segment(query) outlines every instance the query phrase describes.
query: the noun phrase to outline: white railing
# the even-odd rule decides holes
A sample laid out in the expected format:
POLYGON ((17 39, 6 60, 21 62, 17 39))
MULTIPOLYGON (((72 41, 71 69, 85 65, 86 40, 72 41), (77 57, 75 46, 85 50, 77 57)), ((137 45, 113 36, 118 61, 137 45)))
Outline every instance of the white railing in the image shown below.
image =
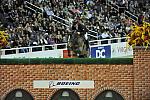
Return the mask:
POLYGON ((128 11, 125 11, 124 14, 126 17, 130 17, 133 21, 137 22, 138 21, 138 17, 128 11), (134 18, 133 19, 133 17, 134 17, 134 18))
POLYGON ((90 46, 97 45, 103 45, 116 43, 125 42, 127 41, 128 37, 123 37, 121 38, 117 38, 105 39, 97 40, 89 41, 90 45, 90 46))
POLYGON ((68 27, 69 28, 71 26, 61 23, 60 21, 53 19, 52 20, 58 23, 63 25, 64 26, 68 27))
MULTIPOLYGON (((5 49, 1 49, 2 55, 19 54, 20 53, 28 53, 42 51, 53 50, 57 50, 61 49, 63 50, 67 50, 67 43, 63 43, 61 44, 48 45, 38 46, 24 47, 17 48, 5 49)), ((90 45, 90 47, 98 45, 106 45, 110 44, 117 43, 125 42, 127 38, 128 37, 122 37, 124 38, 119 38, 105 39, 99 40, 89 41, 90 45)))
POLYGON ((35 12, 37 12, 37 11, 39 12, 42 13, 43 12, 42 9, 36 6, 31 3, 27 1, 24 2, 25 8, 27 8, 35 12), (36 9, 33 9, 32 7, 36 8, 36 9), (33 6, 31 7, 31 6, 33 6), (39 11, 39 10, 41 10, 39 11), (38 10, 37 9, 38 9, 38 10), (41 12, 40 12, 41 11, 41 12))
POLYGON ((36 46, 24 47, 17 48, 5 49, 1 49, 2 55, 16 54, 21 53, 37 52, 40 51, 55 50, 62 49, 67 49, 67 43, 63 43, 61 44, 47 45, 40 46, 36 46))
POLYGON ((53 14, 52 16, 61 20, 65 22, 65 24, 69 25, 70 27, 72 23, 67 20, 64 19, 60 17, 53 14))
POLYGON ((107 1, 106 5, 107 4, 109 6, 110 6, 119 12, 119 6, 115 4, 111 4, 113 3, 107 1))

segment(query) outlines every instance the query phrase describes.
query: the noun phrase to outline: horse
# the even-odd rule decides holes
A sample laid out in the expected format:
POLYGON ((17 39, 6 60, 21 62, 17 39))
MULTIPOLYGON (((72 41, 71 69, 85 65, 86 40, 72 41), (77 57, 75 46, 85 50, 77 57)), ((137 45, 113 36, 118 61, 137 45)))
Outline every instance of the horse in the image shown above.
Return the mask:
POLYGON ((71 56, 71 52, 69 51, 73 51, 73 56, 79 57, 80 58, 84 58, 89 57, 89 46, 88 42, 85 38, 84 34, 80 33, 82 32, 75 32, 77 31, 74 32, 71 34, 67 44, 69 45, 67 45, 68 51, 68 56, 71 56))

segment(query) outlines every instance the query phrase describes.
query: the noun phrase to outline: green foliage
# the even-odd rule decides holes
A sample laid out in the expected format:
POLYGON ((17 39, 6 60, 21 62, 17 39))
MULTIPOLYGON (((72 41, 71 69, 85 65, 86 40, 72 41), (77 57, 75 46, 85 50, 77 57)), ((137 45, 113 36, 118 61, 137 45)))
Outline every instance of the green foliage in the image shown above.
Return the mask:
POLYGON ((0 59, 0 64, 3 65, 14 65, 18 64, 16 65, 21 64, 19 65, 24 64, 133 64, 133 59, 131 58, 103 58, 105 59, 99 58, 36 58, 28 59, 22 58, 24 59, 0 59))

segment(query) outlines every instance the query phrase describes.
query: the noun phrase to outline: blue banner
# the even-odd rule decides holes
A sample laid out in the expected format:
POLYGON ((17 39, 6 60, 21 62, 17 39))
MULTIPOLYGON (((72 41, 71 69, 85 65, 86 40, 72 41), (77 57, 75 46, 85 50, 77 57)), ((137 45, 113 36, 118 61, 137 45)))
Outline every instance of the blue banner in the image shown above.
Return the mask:
POLYGON ((95 47, 91 47, 91 58, 111 58, 111 46, 109 45, 107 46, 101 46, 95 47))

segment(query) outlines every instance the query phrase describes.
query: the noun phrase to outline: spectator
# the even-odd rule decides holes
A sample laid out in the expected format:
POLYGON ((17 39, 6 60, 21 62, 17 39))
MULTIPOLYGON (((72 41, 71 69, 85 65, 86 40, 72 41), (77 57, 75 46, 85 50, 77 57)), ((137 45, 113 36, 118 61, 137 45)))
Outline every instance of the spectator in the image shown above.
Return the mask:
MULTIPOLYGON (((102 39, 120 37, 126 36, 126 35, 130 30, 130 25, 133 23, 126 23, 129 21, 127 17, 122 12, 121 14, 106 4, 105 0, 52 0, 48 1, 42 0, 28 0, 28 2, 32 3, 40 8, 44 13, 41 13, 37 12, 36 7, 26 8, 25 4, 23 4, 23 0, 3 0, 1 3, 0 12, 0 16, 3 16, 0 20, 2 24, 1 26, 5 27, 7 30, 9 34, 9 38, 10 46, 11 48, 16 47, 30 46, 39 45, 43 45, 59 43, 66 43, 68 40, 68 36, 72 31, 70 27, 70 29, 66 29, 66 26, 71 24, 76 18, 81 24, 73 26, 73 30, 83 31, 82 28, 86 31, 91 30, 96 32, 100 34, 100 39, 102 39), (56 15, 58 17, 53 17, 52 15, 56 15), (61 23, 65 24, 65 26, 64 27, 61 23)), ((132 1, 126 0, 113 0, 112 2, 119 5, 120 6, 126 6, 126 7, 130 12, 134 13, 139 16, 139 12, 144 17, 147 22, 150 22, 150 12, 149 8, 150 4, 148 0, 144 0, 144 2, 140 2, 136 0, 130 0, 132 1)), ((96 39, 91 37, 90 39, 96 39)))

